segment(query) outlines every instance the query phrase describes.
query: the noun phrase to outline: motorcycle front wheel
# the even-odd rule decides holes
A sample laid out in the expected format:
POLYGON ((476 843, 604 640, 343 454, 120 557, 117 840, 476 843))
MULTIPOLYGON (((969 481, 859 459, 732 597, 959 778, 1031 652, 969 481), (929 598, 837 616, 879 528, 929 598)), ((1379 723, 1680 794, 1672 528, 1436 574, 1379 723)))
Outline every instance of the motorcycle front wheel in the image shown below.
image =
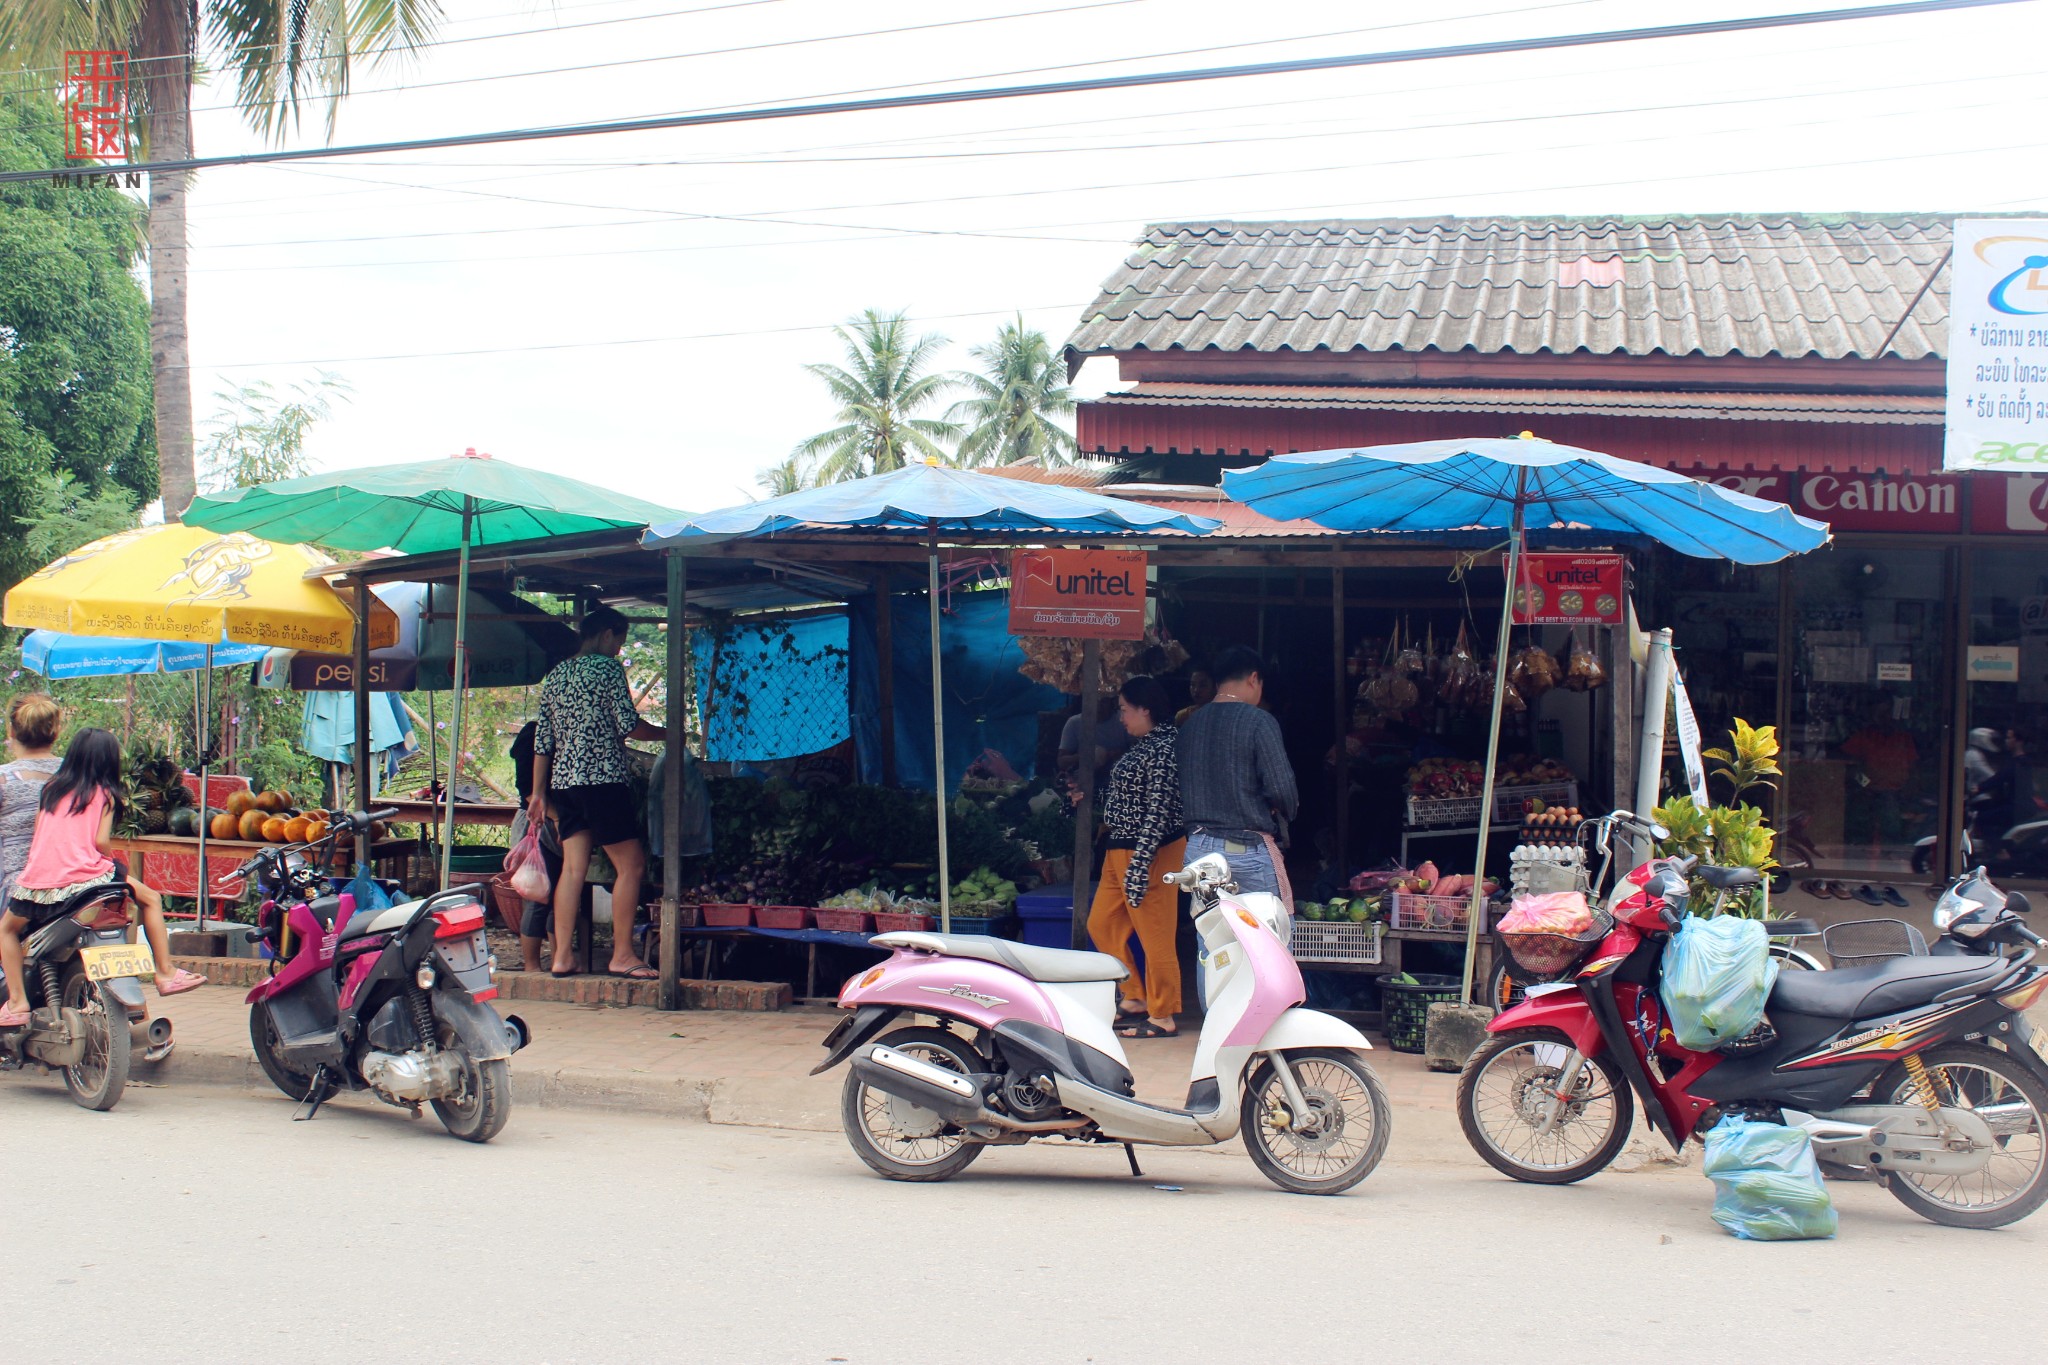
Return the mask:
MULTIPOLYGON (((1894 1167, 1883 1176, 1886 1188, 1905 1206, 1926 1219, 1949 1226, 1976 1229, 2000 1228, 2029 1216, 2048 1199, 2048 1085, 2002 1051, 1985 1045, 1964 1043, 1938 1046, 1919 1055, 1941 1105, 1976 1111, 1992 1128, 1995 1145, 1982 1169, 1966 1175, 1919 1174, 1894 1167)), ((1917 1105, 1920 1093, 1902 1063, 1896 1063, 1881 1076, 1873 1092, 1880 1103, 1917 1105)))
POLYGON ((1304 1133, 1270 1057, 1259 1062, 1241 1101, 1240 1125, 1252 1162, 1272 1183, 1294 1194, 1331 1195, 1350 1189, 1371 1174, 1384 1155, 1390 1138, 1391 1107, 1380 1080, 1362 1055, 1347 1049, 1299 1049, 1285 1054, 1314 1125, 1304 1133))
POLYGON ((464 1084, 456 1096, 431 1101, 433 1109, 446 1130, 454 1137, 476 1143, 488 1142, 502 1130, 509 1118, 512 1099, 508 1059, 476 1060, 451 1028, 442 1028, 441 1049, 459 1057, 464 1084))
POLYGON ((1585 1059, 1566 1094, 1559 1091, 1576 1050, 1562 1031, 1540 1028, 1518 1030, 1493 1037, 1468 1059, 1458 1081, 1457 1106, 1460 1122, 1470 1145, 1491 1166, 1512 1178, 1532 1183, 1565 1184, 1585 1179, 1610 1165, 1626 1143, 1634 1118, 1634 1099, 1617 1067, 1604 1055, 1585 1059), (1553 1121, 1551 1110, 1554 1101, 1559 1109, 1553 1121))
POLYGON ((67 1088, 75 1103, 91 1111, 108 1111, 119 1101, 129 1078, 131 1042, 125 1011, 105 984, 92 982, 76 963, 62 985, 62 1008, 79 1011, 84 1021, 84 1053, 79 1062, 63 1069, 67 1088))
MULTIPOLYGON (((912 1182, 935 1182, 949 1179, 970 1165, 984 1150, 983 1144, 972 1140, 935 1111, 869 1087, 849 1071, 842 1093, 842 1125, 851 1147, 865 1164, 888 1179, 912 1182)), ((968 1076, 987 1069, 987 1063, 961 1037, 941 1028, 911 1027, 891 1031, 877 1042, 923 1062, 968 1076)))
MULTIPOLYGON (((280 1092, 296 1102, 305 1102, 312 1098, 313 1076, 294 1069, 282 1059, 280 1044, 269 1010, 262 1006, 256 1006, 250 1012, 250 1032, 253 1052, 264 1074, 280 1092)), ((323 1102, 335 1093, 336 1085, 331 1081, 325 1081, 319 1099, 323 1102)))

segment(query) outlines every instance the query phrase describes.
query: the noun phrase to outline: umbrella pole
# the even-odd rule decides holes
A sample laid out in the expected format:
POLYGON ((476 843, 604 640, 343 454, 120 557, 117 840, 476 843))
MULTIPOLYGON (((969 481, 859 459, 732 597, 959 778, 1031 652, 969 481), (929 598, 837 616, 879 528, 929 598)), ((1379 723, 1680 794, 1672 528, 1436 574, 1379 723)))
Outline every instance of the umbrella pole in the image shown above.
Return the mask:
POLYGON ((1506 565, 1506 582, 1497 643, 1493 703, 1482 786, 1476 858, 1462 983, 1462 1001, 1468 1005, 1474 1002, 1474 981, 1478 946, 1485 924, 1487 899, 1484 886, 1496 780, 1500 730, 1502 724, 1515 593, 1521 565, 1524 518, 1521 484, 1526 475, 1518 471, 1517 499, 1514 507, 1506 565))
POLYGON ((932 704, 934 743, 934 776, 940 886, 941 932, 950 933, 950 866, 948 840, 947 795, 945 788, 939 556, 936 531, 934 527, 930 541, 928 567, 932 704))
POLYGON ((444 890, 450 882, 455 815, 455 793, 459 778, 467 671, 466 664, 466 633, 473 509, 473 500, 465 497, 458 569, 458 590, 453 667, 454 700, 451 721, 450 773, 443 797, 445 804, 444 825, 440 864, 440 885, 444 890))
MULTIPOLYGON (((197 931, 204 932, 209 904, 208 856, 209 821, 207 815, 208 770, 211 691, 210 684, 213 665, 213 644, 207 644, 198 686, 200 702, 200 721, 197 732, 199 789, 198 804, 200 815, 197 833, 197 931)), ((159 971, 168 970, 167 964, 159 964, 159 971)))

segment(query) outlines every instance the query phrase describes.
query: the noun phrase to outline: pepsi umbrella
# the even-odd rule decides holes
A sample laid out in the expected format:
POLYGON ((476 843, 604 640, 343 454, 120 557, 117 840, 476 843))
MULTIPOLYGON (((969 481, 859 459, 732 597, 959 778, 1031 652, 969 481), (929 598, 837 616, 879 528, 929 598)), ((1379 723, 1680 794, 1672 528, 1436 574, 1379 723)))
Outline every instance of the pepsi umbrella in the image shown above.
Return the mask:
POLYGON ((1127 534, 1153 530, 1206 534, 1221 523, 1086 491, 920 462, 867 478, 822 486, 650 527, 642 541, 650 548, 688 548, 734 539, 764 539, 783 533, 832 529, 868 529, 919 537, 927 542, 934 734, 942 930, 950 930, 950 871, 943 772, 944 737, 940 640, 939 541, 942 536, 967 537, 1006 534, 1074 536, 1127 534))
POLYGON ((1507 671, 1513 604, 1527 529, 1582 530, 1648 537, 1689 556, 1760 565, 1817 549, 1830 539, 1827 525, 1797 516, 1786 507, 1652 466, 1524 435, 1518 438, 1445 440, 1276 455, 1254 469, 1226 472, 1222 485, 1229 496, 1275 519, 1306 519, 1339 531, 1443 533, 1487 528, 1508 531, 1506 582, 1496 657, 1493 723, 1489 731, 1463 992, 1471 1000, 1477 940, 1485 917, 1483 881, 1498 759, 1498 735, 1507 671))

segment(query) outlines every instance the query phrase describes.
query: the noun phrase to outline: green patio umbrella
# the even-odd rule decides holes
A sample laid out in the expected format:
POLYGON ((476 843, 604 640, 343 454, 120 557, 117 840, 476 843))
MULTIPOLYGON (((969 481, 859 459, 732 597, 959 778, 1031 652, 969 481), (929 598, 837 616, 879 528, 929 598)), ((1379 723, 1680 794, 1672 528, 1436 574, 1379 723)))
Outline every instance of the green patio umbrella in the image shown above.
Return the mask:
MULTIPOLYGON (((266 537, 354 550, 391 549, 406 555, 459 550, 453 753, 461 754, 470 553, 474 547, 551 538, 610 529, 637 528, 677 519, 679 512, 585 482, 500 461, 470 449, 461 456, 349 470, 229 490, 195 499, 184 515, 184 522, 214 531, 247 530, 266 537)), ((441 879, 448 882, 455 804, 450 796, 443 835, 441 879)))

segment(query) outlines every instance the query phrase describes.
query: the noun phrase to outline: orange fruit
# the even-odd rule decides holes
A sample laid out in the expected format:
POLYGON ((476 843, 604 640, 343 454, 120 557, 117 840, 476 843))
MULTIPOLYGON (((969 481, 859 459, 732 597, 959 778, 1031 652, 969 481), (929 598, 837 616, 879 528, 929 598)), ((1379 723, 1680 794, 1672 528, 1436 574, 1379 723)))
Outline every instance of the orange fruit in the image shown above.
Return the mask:
POLYGON ((264 821, 261 827, 261 837, 268 842, 281 843, 287 841, 288 822, 281 817, 271 816, 264 821))
POLYGON ((211 818, 209 829, 210 837, 217 840, 232 840, 237 838, 239 831, 239 820, 237 815, 232 813, 218 813, 211 818))
POLYGON ((303 817, 296 817, 285 821, 285 842, 294 843, 307 842, 310 837, 309 832, 312 822, 303 817))
POLYGON ((245 790, 230 794, 225 804, 226 813, 238 818, 255 808, 256 799, 253 794, 245 790))
POLYGON ((267 817, 261 810, 250 809, 241 814, 238 821, 238 833, 241 840, 251 842, 260 842, 263 838, 263 827, 267 817))

